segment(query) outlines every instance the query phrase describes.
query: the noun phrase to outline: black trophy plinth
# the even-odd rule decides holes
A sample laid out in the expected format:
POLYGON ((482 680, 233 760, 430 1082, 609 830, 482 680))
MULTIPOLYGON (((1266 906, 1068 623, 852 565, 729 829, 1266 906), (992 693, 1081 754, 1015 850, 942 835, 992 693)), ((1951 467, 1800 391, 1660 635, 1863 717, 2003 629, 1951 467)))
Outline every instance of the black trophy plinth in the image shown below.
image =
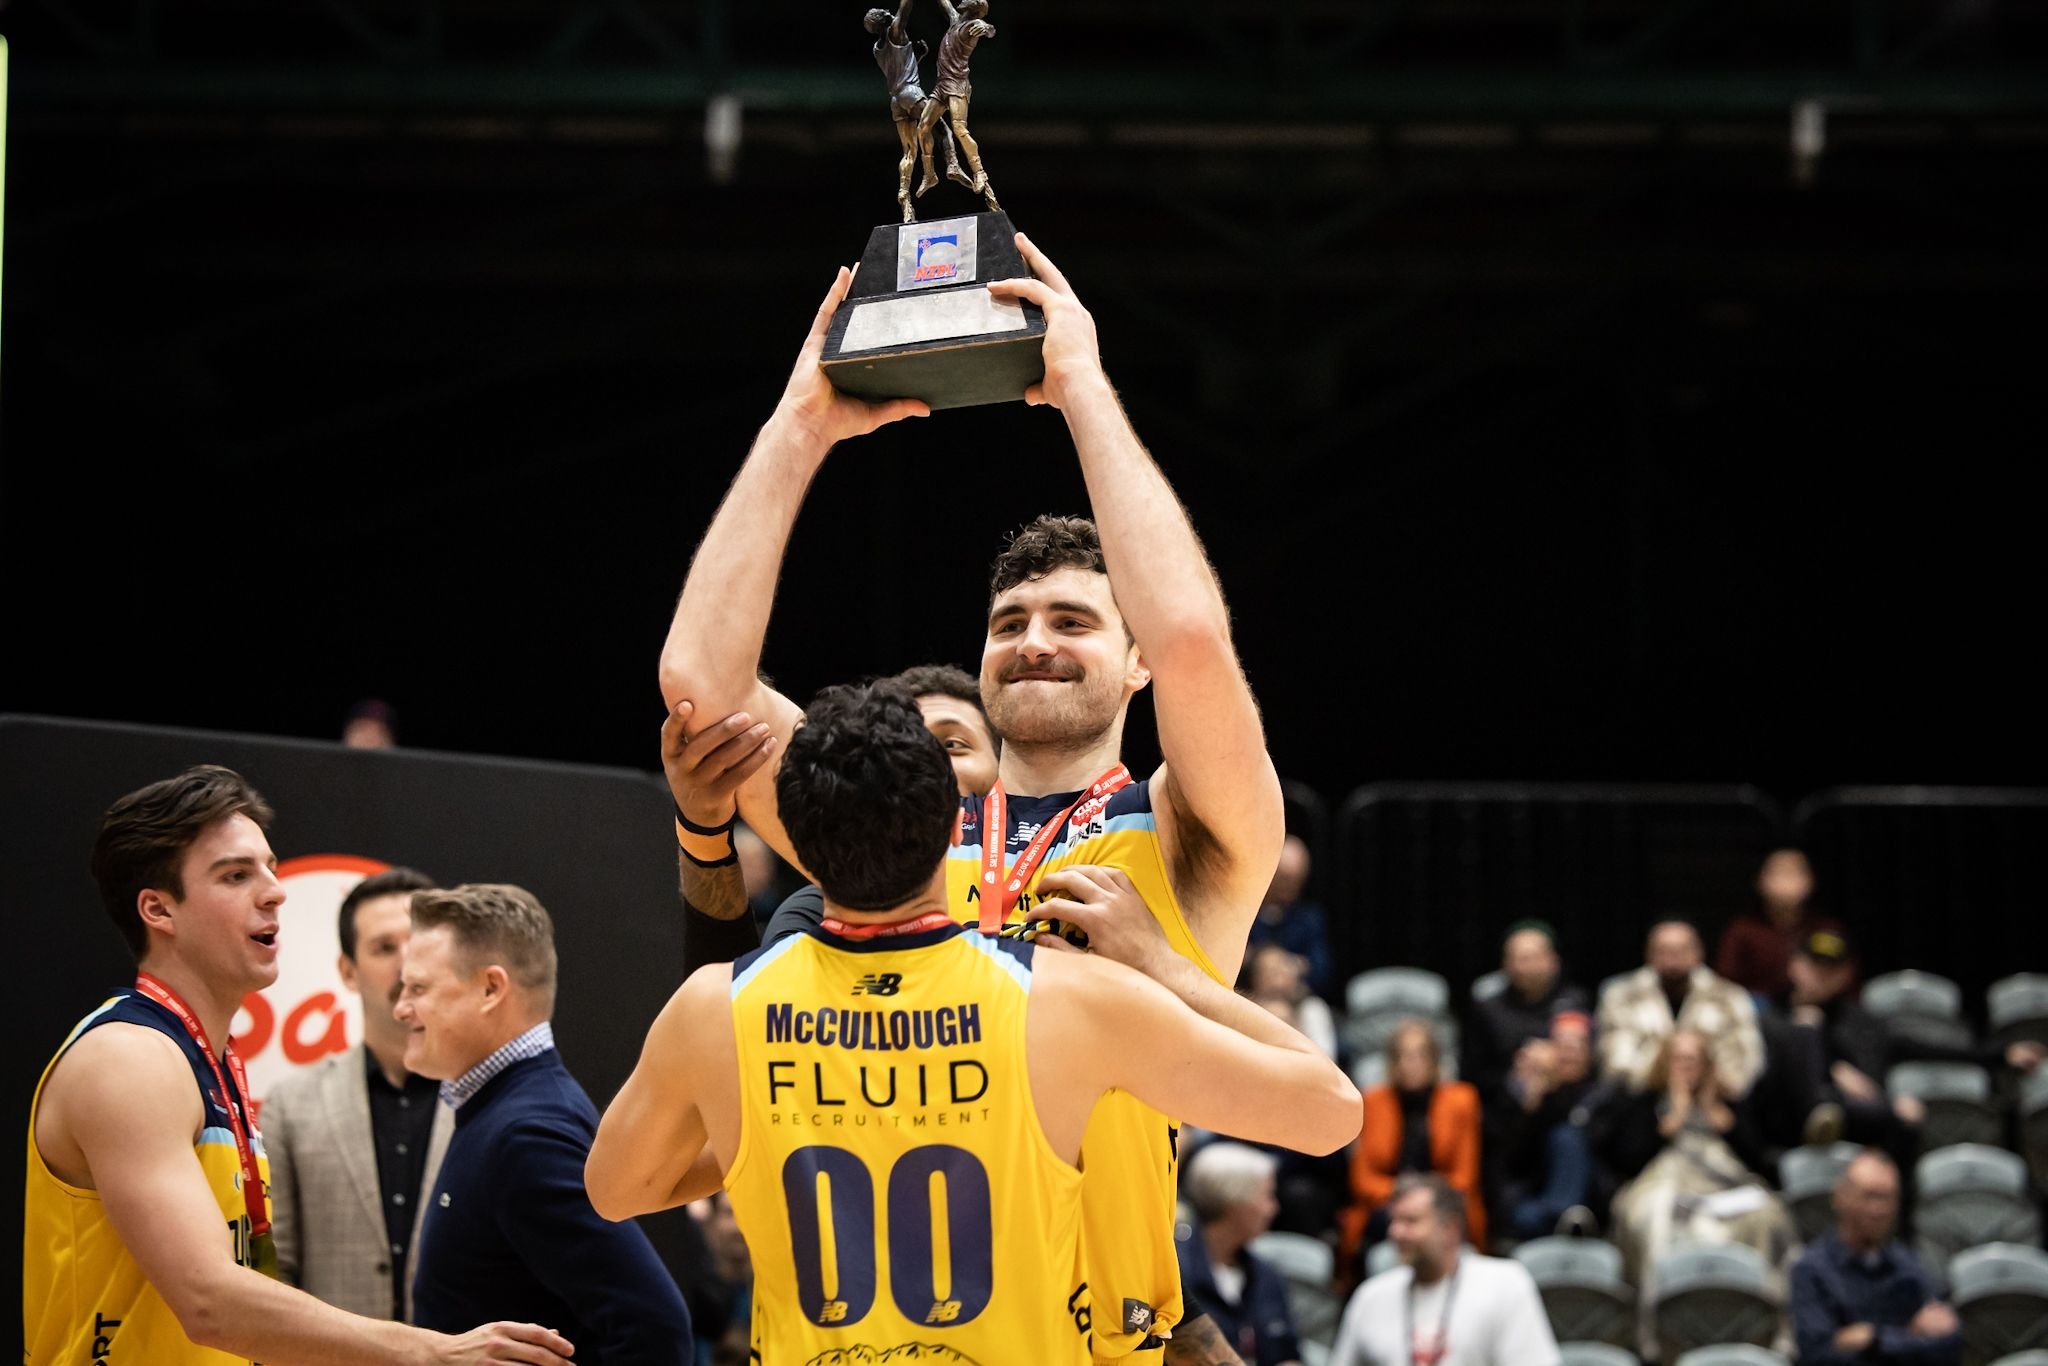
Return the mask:
POLYGON ((821 364, 839 391, 870 400, 917 398, 936 409, 1014 401, 1043 376, 1044 315, 1034 304, 997 300, 985 288, 990 281, 1029 276, 1007 214, 984 212, 947 219, 880 226, 873 230, 848 296, 832 320, 821 364))

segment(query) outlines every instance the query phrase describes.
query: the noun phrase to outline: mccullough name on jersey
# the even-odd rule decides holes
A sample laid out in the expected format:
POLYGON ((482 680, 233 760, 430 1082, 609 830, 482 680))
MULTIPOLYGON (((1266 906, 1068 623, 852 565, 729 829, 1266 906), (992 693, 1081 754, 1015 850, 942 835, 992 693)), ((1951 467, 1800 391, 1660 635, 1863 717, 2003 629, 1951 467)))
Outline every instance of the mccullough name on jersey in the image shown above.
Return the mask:
MULTIPOLYGON (((946 1128, 988 1119, 989 1107, 977 1105, 989 1091, 989 1071, 982 1059, 973 1056, 908 1063, 861 1063, 851 1079, 814 1056, 810 1059, 768 1058, 765 1062, 770 1124, 852 1127, 946 1128), (911 1109, 928 1113, 868 1113, 911 1109)), ((875 1053, 922 1052, 978 1046, 984 1041, 979 1002, 928 1008, 866 1009, 829 1007, 799 1008, 788 1002, 770 1002, 764 1009, 764 1044, 875 1053)))

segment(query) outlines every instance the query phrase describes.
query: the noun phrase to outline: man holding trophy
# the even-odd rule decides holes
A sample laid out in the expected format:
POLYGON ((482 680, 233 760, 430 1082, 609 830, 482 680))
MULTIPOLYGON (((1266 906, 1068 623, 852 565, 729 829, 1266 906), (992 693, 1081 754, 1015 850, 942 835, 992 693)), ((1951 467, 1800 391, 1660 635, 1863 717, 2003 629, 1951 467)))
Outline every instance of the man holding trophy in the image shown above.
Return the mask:
MULTIPOLYGON (((1040 518, 999 561, 980 688, 1004 741, 996 790, 962 801, 966 835, 948 863, 948 909, 953 918, 1029 934, 1060 914, 1060 873, 1077 865, 1110 865, 1127 875, 1189 971, 1230 982, 1285 833, 1281 797, 1256 705, 1236 657, 1219 585, 1172 489, 1134 432, 1100 363, 1093 320, 1059 269, 1019 234, 1005 244, 1035 275, 971 286, 999 307, 1028 304, 1043 315, 1043 372, 1022 389, 1027 403, 1057 406, 1068 421, 1100 528, 1082 518, 1040 518), (1129 697, 1153 683, 1163 766, 1138 782, 1117 761, 1129 697)), ((784 548, 807 488, 834 444, 932 408, 920 398, 867 399, 836 390, 822 362, 852 281, 842 269, 818 314, 785 391, 699 547, 662 656, 661 683, 670 708, 687 699, 707 724, 741 711, 785 742, 802 717, 796 705, 758 679, 759 657, 784 548)), ((1123 1095, 1102 1101, 1082 1150, 1085 1269, 1095 1358, 1218 1364, 1239 1360, 1204 1315, 1185 1315, 1173 1242, 1177 1133, 1172 1120, 1123 1095)), ((740 813, 779 853, 791 854, 774 800, 781 745, 739 792, 740 813)))

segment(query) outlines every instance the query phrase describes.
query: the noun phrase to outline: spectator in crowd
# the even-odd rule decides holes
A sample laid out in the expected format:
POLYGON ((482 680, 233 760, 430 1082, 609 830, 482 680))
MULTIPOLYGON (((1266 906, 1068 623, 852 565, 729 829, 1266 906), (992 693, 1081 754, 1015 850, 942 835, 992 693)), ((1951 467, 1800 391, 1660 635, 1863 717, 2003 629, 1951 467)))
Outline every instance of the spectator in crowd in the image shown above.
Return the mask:
POLYGON ((1756 1172, 1757 1146, 1720 1080, 1709 1041, 1693 1029, 1681 1029, 1667 1037, 1654 1060, 1646 1091, 1625 1094, 1605 1113, 1601 1149, 1620 1174, 1632 1177, 1612 1200, 1614 1236, 1621 1247, 1631 1282, 1640 1288, 1644 1356, 1654 1361, 1658 1355, 1652 1314, 1657 1266, 1668 1251, 1684 1245, 1740 1243, 1753 1247, 1773 1266, 1780 1264, 1797 1240, 1789 1213, 1756 1172))
POLYGON ((725 1191, 721 1189, 707 1198, 691 1202, 689 1211, 708 1244, 712 1258, 710 1277, 716 1310, 713 1322, 697 1317, 697 1366, 748 1366, 751 1341, 753 1274, 748 1248, 725 1191))
POLYGON ((1708 1040, 1721 1093, 1731 1099, 1743 1097, 1763 1070, 1764 1052, 1755 1009, 1748 993, 1705 967, 1698 932, 1687 922, 1667 920, 1652 927, 1647 941, 1646 966, 1610 984, 1602 994, 1597 1021, 1603 1074, 1636 1090, 1653 1088, 1651 1074, 1668 1040, 1677 1029, 1690 1030, 1708 1040))
POLYGON ((1332 990, 1332 958, 1327 939, 1325 911, 1319 904, 1303 899, 1311 869, 1311 856, 1307 844, 1298 835, 1287 835, 1272 882, 1249 933, 1249 944, 1252 949, 1271 942, 1303 958, 1308 988, 1326 999, 1332 990))
POLYGON ((395 710, 387 703, 378 699, 365 699, 353 705, 347 713, 341 738, 343 745, 353 748, 388 749, 397 747, 395 710))
POLYGON ((1237 1142, 1212 1142, 1192 1156, 1183 1174, 1183 1192, 1195 1211, 1196 1227, 1179 1231, 1177 1246, 1183 1291, 1193 1312, 1207 1313, 1222 1336, 1239 1354, 1246 1366, 1298 1366, 1300 1351, 1283 1275, 1249 1250, 1250 1242, 1269 1229, 1278 1207, 1275 1199, 1276 1159, 1268 1152, 1237 1142))
POLYGON ((1841 1138, 1882 1147, 1901 1165, 1912 1162, 1925 1109, 1912 1096, 1888 1100, 1881 1081, 1891 1060, 1891 1043, 1882 1020, 1865 1011, 1855 998, 1856 964, 1849 939, 1840 929, 1814 929, 1802 936, 1788 963, 1786 991, 1764 1018, 1771 1065, 1758 1097, 1760 1118, 1771 1141, 1829 1143, 1841 1138))
POLYGON ((1256 944, 1249 950, 1244 970, 1246 994, 1254 1000, 1283 999, 1292 1005, 1290 1022, 1329 1057, 1336 1058, 1338 1041, 1334 1017, 1327 1003, 1311 993, 1307 976, 1308 962, 1301 955, 1276 943, 1256 944))
POLYGON ((414 894, 434 884, 412 868, 392 868, 361 880, 345 897, 339 910, 340 977, 361 1001, 363 1043, 288 1076, 271 1089, 262 1108, 262 1122, 272 1169, 273 1223, 281 1277, 338 1307, 363 1315, 407 1321, 414 1247, 427 1192, 432 1191, 453 1126, 453 1113, 439 1103, 439 1083, 405 1070, 406 1031, 393 1014, 414 894))
POLYGON ((1507 1074, 1525 1043, 1550 1037, 1553 1017, 1564 1011, 1587 1012, 1591 1006, 1584 989, 1563 979, 1553 928, 1541 920, 1523 920, 1510 927, 1503 941, 1501 970, 1506 983, 1500 992, 1473 1004, 1471 1026, 1466 1032, 1460 1076, 1476 1087, 1489 1108, 1505 1100, 1507 1074))
POLYGON ((532 894, 509 885, 475 885, 413 894, 413 932, 404 957, 398 1017, 410 1030, 404 1060, 409 1070, 444 1080, 442 1097, 456 1112, 456 1126, 422 1231, 413 1308, 422 1327, 464 1321, 478 1305, 510 1305, 562 1329, 577 1344, 577 1366, 690 1366, 695 1356, 688 1313, 672 1279, 637 1225, 600 1219, 585 1193, 584 1168, 599 1116, 556 1052, 550 1023, 556 987, 556 955, 550 918, 532 894))
POLYGON ((1468 1202, 1460 1226, 1477 1246, 1485 1246, 1486 1224, 1480 1189, 1481 1110, 1477 1093, 1468 1083, 1442 1080, 1440 1046, 1428 1022, 1409 1018, 1397 1026, 1388 1045, 1388 1083, 1365 1092, 1363 1129, 1353 1151, 1351 1175, 1354 1201, 1343 1220, 1340 1250, 1347 1261, 1365 1246, 1378 1241, 1390 1215, 1387 1205, 1402 1175, 1435 1172, 1468 1202))
POLYGON ((1510 1235, 1522 1241, 1566 1231, 1591 1232, 1595 1166, 1588 1129, 1589 1099, 1593 1096, 1591 1018, 1581 1012, 1566 1011, 1552 1018, 1549 1037, 1523 1043, 1506 1081, 1504 1101, 1495 1110, 1489 1137, 1496 1143, 1504 1182, 1502 1203, 1510 1235))
POLYGON ((1781 848, 1767 855, 1755 883, 1760 902, 1756 909, 1731 921, 1720 937, 1714 962, 1718 974, 1764 999, 1776 999, 1787 991, 1789 962, 1797 945, 1814 929, 1838 928, 1833 922, 1815 918, 1809 905, 1815 883, 1808 859, 1799 848, 1781 848))
POLYGON ((1798 1358, 1802 1366, 1849 1366, 1854 1362, 1889 1366, 1960 1366, 1963 1350, 1957 1315, 1940 1297, 1934 1281, 1906 1245, 1893 1236, 1899 1203, 1900 1173, 1889 1156, 1867 1148, 1849 1163, 1833 1193, 1836 1226, 1802 1256, 1791 1274, 1790 1307, 1798 1358))
POLYGON ((1561 1357, 1539 1294, 1530 1273, 1515 1261, 1484 1256, 1462 1245, 1467 1198, 1436 1174, 1412 1174, 1402 1177, 1391 1196, 1388 1232, 1403 1264, 1365 1282, 1346 1307, 1329 1359, 1330 1366, 1556 1366, 1561 1357))

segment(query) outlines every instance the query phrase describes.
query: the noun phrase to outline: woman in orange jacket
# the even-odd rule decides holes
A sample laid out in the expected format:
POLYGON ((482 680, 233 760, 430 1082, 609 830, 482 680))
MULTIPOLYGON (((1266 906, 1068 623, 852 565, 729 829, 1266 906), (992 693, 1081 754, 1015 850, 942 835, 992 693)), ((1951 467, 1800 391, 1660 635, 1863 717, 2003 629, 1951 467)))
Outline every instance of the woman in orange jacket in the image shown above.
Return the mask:
POLYGON ((1466 1197, 1467 1237, 1476 1248, 1486 1248, 1486 1223, 1480 1188, 1481 1111, 1477 1091, 1470 1084, 1442 1080, 1440 1049, 1429 1023, 1413 1018, 1397 1026, 1388 1044, 1388 1083, 1363 1094, 1364 1125, 1351 1157, 1351 1182, 1355 1202, 1342 1214, 1341 1265, 1350 1265, 1374 1216, 1389 1199, 1398 1176, 1409 1171, 1435 1171, 1466 1197))

